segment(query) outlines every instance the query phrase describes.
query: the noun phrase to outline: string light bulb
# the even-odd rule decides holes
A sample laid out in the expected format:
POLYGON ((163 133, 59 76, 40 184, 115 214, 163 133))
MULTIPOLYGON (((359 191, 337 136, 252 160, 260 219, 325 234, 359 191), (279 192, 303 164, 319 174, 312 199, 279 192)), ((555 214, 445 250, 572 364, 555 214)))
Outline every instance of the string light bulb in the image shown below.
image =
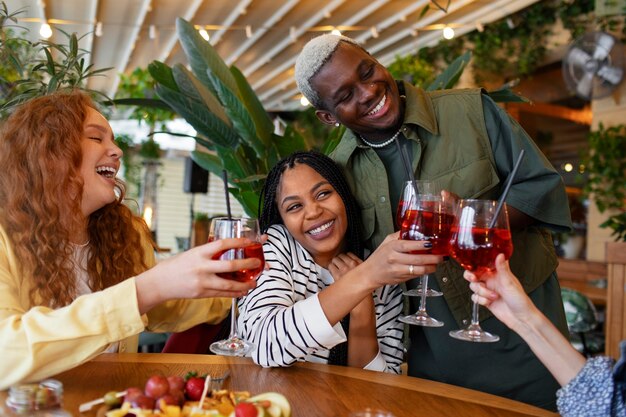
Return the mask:
POLYGON ((455 35, 454 29, 448 26, 446 26, 443 30, 443 37, 448 40, 453 39, 455 35))
POLYGON ((335 35, 340 36, 342 35, 341 31, 335 28, 331 32, 331 34, 335 35))
POLYGON ((303 96, 300 99, 300 104, 304 107, 308 106, 310 104, 307 98, 303 96))
POLYGON ((42 38, 47 39, 51 37, 52 35, 52 30, 50 26, 47 22, 43 22, 45 23, 42 23, 39 33, 42 38))

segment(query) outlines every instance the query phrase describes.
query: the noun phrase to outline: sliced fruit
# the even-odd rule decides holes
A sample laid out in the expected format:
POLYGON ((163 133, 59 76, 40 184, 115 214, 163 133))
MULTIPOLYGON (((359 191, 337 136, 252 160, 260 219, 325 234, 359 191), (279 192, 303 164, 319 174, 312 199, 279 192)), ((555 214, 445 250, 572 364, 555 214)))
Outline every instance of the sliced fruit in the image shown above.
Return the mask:
POLYGON ((271 406, 267 408, 268 413, 273 417, 291 417, 291 407, 287 398, 283 395, 279 393, 273 392, 266 392, 268 393, 263 393, 250 398, 246 401, 251 402, 256 402, 260 403, 264 401, 269 401, 271 406), (274 407, 276 407, 281 411, 278 414, 274 407))

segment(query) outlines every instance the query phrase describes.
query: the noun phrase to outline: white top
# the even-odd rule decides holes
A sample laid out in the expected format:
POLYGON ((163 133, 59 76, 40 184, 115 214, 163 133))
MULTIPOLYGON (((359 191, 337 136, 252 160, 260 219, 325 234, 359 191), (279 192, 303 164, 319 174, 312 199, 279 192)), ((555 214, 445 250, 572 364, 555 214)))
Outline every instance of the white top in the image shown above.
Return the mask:
MULTIPOLYGON (((288 366, 298 361, 327 363, 330 349, 347 338, 339 322, 331 327, 320 305, 317 294, 334 282, 332 275, 325 269, 315 263, 311 256, 289 233, 283 225, 273 225, 268 230, 268 239, 264 244, 264 256, 269 267, 258 278, 257 287, 239 301, 239 315, 238 322, 239 334, 257 346, 250 355, 256 363, 266 367, 275 366, 288 366)), ((364 369, 399 373, 403 357, 402 339, 403 335, 403 324, 397 320, 403 309, 401 289, 397 285, 378 288, 373 293, 375 308, 379 353, 364 369)))

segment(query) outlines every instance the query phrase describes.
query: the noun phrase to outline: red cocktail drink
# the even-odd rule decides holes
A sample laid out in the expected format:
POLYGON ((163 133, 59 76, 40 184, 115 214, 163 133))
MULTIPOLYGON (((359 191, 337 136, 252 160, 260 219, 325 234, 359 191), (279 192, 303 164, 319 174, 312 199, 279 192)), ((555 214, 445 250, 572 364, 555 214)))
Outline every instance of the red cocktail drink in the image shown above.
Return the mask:
MULTIPOLYGON (((433 245, 431 249, 419 250, 411 253, 429 253, 439 255, 449 255, 449 245, 451 234, 451 228, 456 217, 446 212, 422 210, 407 210, 401 223, 400 239, 409 240, 419 240, 430 241, 433 245)), ((435 206, 433 201, 431 205, 435 206)))
POLYGON ((451 254, 456 261, 465 269, 471 271, 480 276, 486 272, 495 270, 495 259, 499 253, 503 253, 506 259, 509 259, 513 251, 513 246, 511 240, 511 234, 508 229, 496 228, 455 228, 452 233, 457 236, 451 247, 451 254))
POLYGON ((242 282, 256 279, 263 269, 265 263, 262 244, 260 243, 253 243, 253 244, 240 249, 233 249, 222 251, 214 255, 212 259, 235 259, 256 258, 261 261, 261 265, 256 268, 239 270, 239 271, 220 273, 216 273, 220 277, 237 281, 242 282))

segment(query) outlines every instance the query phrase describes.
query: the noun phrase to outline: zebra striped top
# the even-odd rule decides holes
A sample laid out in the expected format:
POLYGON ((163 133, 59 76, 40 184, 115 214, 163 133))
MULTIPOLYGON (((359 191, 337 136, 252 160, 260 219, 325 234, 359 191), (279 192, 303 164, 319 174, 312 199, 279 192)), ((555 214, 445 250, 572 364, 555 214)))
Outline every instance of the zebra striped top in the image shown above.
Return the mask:
MULTIPOLYGON (((290 234, 283 225, 273 225, 267 232, 269 238, 264 244, 264 256, 269 267, 258 278, 257 287, 239 301, 239 316, 238 321, 239 335, 255 344, 255 348, 250 355, 256 363, 266 367, 279 366, 289 366, 298 361, 328 363, 329 349, 347 339, 339 322, 332 327, 323 312, 317 294, 335 281, 327 270, 316 264, 311 256, 290 234)), ((380 287, 373 292, 379 350, 378 356, 364 368, 400 374, 400 366, 403 360, 403 350, 402 346, 403 326, 398 320, 403 308, 401 289, 398 285, 380 287)))

